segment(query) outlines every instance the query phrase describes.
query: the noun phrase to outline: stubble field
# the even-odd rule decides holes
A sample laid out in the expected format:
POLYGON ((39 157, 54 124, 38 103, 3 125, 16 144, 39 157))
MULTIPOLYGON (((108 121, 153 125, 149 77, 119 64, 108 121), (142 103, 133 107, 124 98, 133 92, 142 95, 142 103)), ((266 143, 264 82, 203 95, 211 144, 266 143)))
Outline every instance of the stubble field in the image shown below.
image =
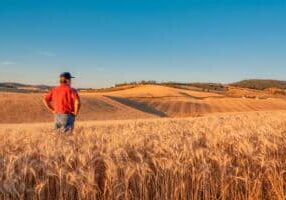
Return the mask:
POLYGON ((51 124, 44 124, 0 125, 0 199, 118 199, 157 199, 161 200, 236 199, 285 199, 286 177, 286 111, 281 111, 271 112, 256 112, 229 114, 216 114, 199 118, 155 119, 116 121, 80 122, 77 127, 73 136, 65 137, 53 134, 51 130, 51 124))
MULTIPOLYGON (((140 85, 135 87, 112 91, 90 92, 84 92, 80 93, 82 104, 82 108, 79 117, 79 121, 104 120, 143 119, 168 117, 168 118, 201 116, 218 113, 244 112, 263 111, 273 111, 286 110, 286 101, 285 96, 281 97, 273 96, 261 91, 252 92, 253 97, 249 98, 249 94, 244 95, 240 89, 233 97, 226 94, 221 94, 210 92, 197 91, 189 89, 183 89, 157 85, 140 85)), ((53 120, 52 116, 43 105, 42 101, 44 93, 3 93, 0 93, 0 123, 29 123, 50 122, 53 120)))

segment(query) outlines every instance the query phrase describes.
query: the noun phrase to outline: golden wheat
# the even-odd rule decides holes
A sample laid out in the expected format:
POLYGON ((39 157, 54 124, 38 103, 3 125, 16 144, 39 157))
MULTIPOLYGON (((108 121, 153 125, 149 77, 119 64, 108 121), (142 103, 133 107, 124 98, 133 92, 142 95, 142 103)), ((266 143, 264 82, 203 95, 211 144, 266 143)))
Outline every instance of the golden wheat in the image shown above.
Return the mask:
POLYGON ((211 116, 191 119, 164 119, 99 122, 89 122, 79 123, 74 135, 69 137, 56 135, 45 125, 8 125, 0 127, 0 199, 62 199, 66 200, 79 199, 139 199, 178 200, 219 199, 223 200, 232 199, 286 199, 286 112, 262 113, 257 112, 211 116))

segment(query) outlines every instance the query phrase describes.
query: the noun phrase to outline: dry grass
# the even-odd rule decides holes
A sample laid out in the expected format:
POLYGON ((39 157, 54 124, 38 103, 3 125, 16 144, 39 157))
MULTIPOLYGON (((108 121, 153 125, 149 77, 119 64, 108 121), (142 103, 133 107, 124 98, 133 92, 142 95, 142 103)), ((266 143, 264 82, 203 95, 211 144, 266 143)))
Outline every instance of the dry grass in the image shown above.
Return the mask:
POLYGON ((285 199, 286 177, 286 112, 258 112, 234 114, 219 115, 190 119, 165 119, 95 122, 85 122, 78 125, 75 135, 70 137, 62 137, 52 134, 49 130, 48 125, 14 125, 0 126, 0 199, 136 199, 156 199, 169 200, 186 199, 190 200, 207 199, 285 199))

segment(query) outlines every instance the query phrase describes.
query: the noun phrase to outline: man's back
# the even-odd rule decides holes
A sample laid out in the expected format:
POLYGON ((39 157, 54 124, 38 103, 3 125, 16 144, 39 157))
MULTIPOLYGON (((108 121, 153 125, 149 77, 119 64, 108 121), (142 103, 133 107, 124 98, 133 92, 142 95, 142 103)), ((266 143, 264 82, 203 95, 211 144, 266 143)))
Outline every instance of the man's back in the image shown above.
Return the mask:
POLYGON ((52 89, 44 98, 43 102, 47 109, 51 111, 54 115, 55 119, 55 130, 61 132, 68 133, 72 134, 73 130, 76 116, 78 115, 80 108, 80 99, 78 94, 76 90, 72 88, 71 87, 71 79, 74 78, 69 72, 65 72, 60 75, 60 85, 52 89))
POLYGON ((52 102, 55 113, 64 114, 73 113, 74 111, 74 105, 76 100, 79 100, 79 97, 77 91, 66 84, 62 84, 52 89, 45 97, 46 101, 50 101, 52 102))

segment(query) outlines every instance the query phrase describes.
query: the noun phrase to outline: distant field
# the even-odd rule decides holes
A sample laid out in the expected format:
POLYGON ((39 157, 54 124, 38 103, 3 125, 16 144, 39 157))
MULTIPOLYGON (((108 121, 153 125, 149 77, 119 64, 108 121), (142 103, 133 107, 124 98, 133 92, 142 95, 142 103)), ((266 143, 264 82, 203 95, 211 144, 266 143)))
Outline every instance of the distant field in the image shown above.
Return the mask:
MULTIPOLYGON (((141 85, 134 87, 124 87, 119 90, 115 90, 96 92, 81 92, 82 102, 82 110, 78 120, 102 120, 125 119, 153 118, 164 117, 183 117, 200 116, 215 113, 235 112, 256 111, 263 111, 286 110, 286 98, 272 95, 267 92, 234 88, 223 93, 219 93, 194 90, 194 88, 178 88, 156 85, 141 85)), ((0 92, 0 123, 19 123, 42 122, 53 121, 51 114, 47 112, 43 105, 42 100, 44 93, 16 93, 0 92)))
POLYGON ((264 90, 268 88, 274 88, 281 89, 285 90, 286 88, 286 81, 272 80, 255 79, 251 79, 249 80, 245 80, 230 84, 231 85, 238 87, 247 88, 251 89, 264 90))
POLYGON ((61 199, 65 200, 84 199, 144 199, 151 200, 156 199, 179 200, 218 199, 252 200, 265 199, 274 200, 286 198, 285 192, 286 178, 286 112, 250 112, 252 113, 216 114, 206 117, 178 119, 159 119, 115 121, 82 122, 78 124, 73 137, 60 137, 51 133, 51 124, 30 124, 0 125, 0 199, 46 199, 50 200, 61 199))

